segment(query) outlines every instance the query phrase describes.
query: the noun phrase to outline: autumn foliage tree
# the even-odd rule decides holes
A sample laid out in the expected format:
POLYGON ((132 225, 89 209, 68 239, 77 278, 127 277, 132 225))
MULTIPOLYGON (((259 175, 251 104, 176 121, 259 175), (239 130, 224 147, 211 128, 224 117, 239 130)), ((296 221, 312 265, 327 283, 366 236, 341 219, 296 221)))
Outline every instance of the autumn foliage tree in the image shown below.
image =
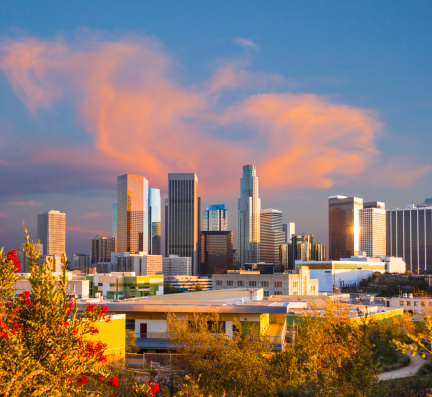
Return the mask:
POLYGON ((0 253, 0 396, 72 396, 99 395, 99 393, 90 391, 85 387, 90 377, 115 388, 118 383, 117 379, 111 376, 106 366, 102 365, 107 359, 105 353, 106 345, 97 339, 98 330, 95 326, 96 321, 109 321, 106 308, 88 304, 82 313, 78 313, 76 301, 67 294, 67 283, 66 262, 63 256, 63 273, 56 282, 53 276, 51 259, 38 266, 38 254, 25 229, 26 238, 23 248, 29 262, 31 271, 30 282, 32 291, 26 291, 17 298, 14 294, 14 283, 18 280, 15 272, 19 266, 15 251, 11 251, 5 257, 2 249, 0 253))

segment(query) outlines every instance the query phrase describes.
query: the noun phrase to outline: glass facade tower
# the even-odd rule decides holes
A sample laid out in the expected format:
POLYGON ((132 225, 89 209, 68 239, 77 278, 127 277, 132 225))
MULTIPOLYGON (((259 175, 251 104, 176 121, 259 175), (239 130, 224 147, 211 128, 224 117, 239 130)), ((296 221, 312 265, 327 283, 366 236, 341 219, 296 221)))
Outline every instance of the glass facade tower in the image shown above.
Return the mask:
POLYGON ((243 166, 243 175, 240 181, 240 198, 238 201, 238 262, 243 269, 245 263, 258 263, 260 260, 260 219, 261 201, 258 195, 258 178, 256 175, 256 166, 250 164, 243 166))
POLYGON ((360 248, 360 235, 359 210, 363 208, 363 198, 340 196, 329 196, 329 260, 338 260, 341 258, 349 258, 354 255, 358 255, 360 248))
POLYGON ((200 274, 208 274, 225 273, 229 270, 233 269, 233 231, 201 231, 200 266, 200 274))
POLYGON ((192 263, 193 275, 197 275, 199 271, 198 267, 199 235, 199 203, 197 190, 198 188, 198 179, 195 173, 168 173, 168 218, 167 222, 168 230, 166 233, 168 251, 167 255, 177 255, 181 257, 192 257, 192 263))
POLYGON ((150 188, 149 191, 149 255, 161 255, 161 246, 160 248, 161 240, 161 204, 160 189, 150 188))
POLYGON ((112 206, 112 236, 113 238, 117 238, 117 203, 114 203, 112 206))
POLYGON ((226 209, 224 204, 219 204, 215 205, 207 206, 207 210, 203 211, 202 216, 203 216, 202 221, 202 231, 228 231, 228 210, 226 209))
POLYGON ((148 215, 149 202, 148 197, 149 192, 148 181, 142 176, 127 174, 117 177, 117 251, 134 253, 139 252, 148 252, 148 224, 149 220, 148 215))

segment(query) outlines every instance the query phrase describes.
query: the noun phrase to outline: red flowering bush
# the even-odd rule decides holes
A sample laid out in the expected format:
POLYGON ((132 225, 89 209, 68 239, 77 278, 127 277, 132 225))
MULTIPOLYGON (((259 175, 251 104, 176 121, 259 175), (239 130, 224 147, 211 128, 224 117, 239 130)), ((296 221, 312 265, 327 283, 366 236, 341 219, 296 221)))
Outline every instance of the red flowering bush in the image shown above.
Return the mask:
MULTIPOLYGON (((109 320, 106 307, 100 307, 96 305, 88 305, 82 313, 78 313, 77 304, 67 293, 66 258, 61 259, 64 265, 62 276, 57 280, 53 277, 51 260, 38 266, 38 252, 30 242, 26 230, 26 241, 23 247, 30 265, 31 273, 30 279, 31 291, 26 291, 16 298, 14 294, 14 284, 17 280, 16 273, 20 268, 15 249, 5 255, 0 251, 0 396, 56 395, 71 396, 98 395, 86 388, 91 378, 100 383, 110 377, 108 369, 100 363, 107 362, 107 357, 104 353, 106 348, 105 344, 94 339, 98 331, 95 327, 95 321, 109 320)), ((118 379, 113 377, 107 382, 110 386, 117 387, 118 379)))
POLYGON ((156 397, 155 393, 159 391, 159 384, 146 380, 144 383, 135 385, 134 393, 134 397, 156 397))

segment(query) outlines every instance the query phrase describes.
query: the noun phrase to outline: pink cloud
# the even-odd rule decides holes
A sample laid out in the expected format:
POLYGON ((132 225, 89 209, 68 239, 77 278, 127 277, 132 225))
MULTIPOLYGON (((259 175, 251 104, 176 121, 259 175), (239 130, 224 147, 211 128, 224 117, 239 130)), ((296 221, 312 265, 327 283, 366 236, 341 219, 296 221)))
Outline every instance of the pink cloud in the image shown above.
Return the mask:
POLYGON ((68 233, 85 234, 83 235, 98 236, 96 235, 105 236, 107 231, 94 229, 89 229, 84 227, 78 226, 68 226, 67 225, 66 230, 68 233))
POLYGON ((98 212, 87 212, 82 215, 82 218, 88 219, 95 218, 103 216, 105 216, 105 214, 98 212))
POLYGON ((5 212, 1 212, 0 210, 0 218, 3 218, 8 217, 9 213, 5 212))
POLYGON ((43 202, 38 202, 34 200, 29 200, 27 201, 17 201, 7 203, 10 205, 21 207, 38 207, 44 204, 43 202))
MULTIPOLYGON (((155 39, 130 37, 112 41, 89 35, 85 42, 77 42, 73 45, 62 40, 50 41, 28 38, 3 43, 0 66, 5 72, 16 94, 34 114, 41 108, 49 108, 56 100, 66 95, 76 102, 79 120, 93 140, 93 145, 70 145, 66 148, 50 147, 40 155, 36 155, 31 142, 26 149, 30 163, 51 166, 61 164, 63 168, 83 171, 84 178, 89 169, 99 176, 94 180, 104 181, 114 175, 127 172, 145 175, 153 186, 166 186, 167 172, 197 172, 203 193, 238 190, 242 164, 256 163, 262 186, 281 188, 304 187, 326 188, 365 173, 373 164, 380 152, 376 144, 376 138, 382 126, 375 113, 369 110, 334 103, 327 97, 310 94, 271 93, 256 95, 241 93, 229 106, 224 103, 223 94, 258 88, 262 92, 284 78, 273 75, 249 72, 239 63, 220 64, 212 77, 202 83, 189 86, 180 83, 175 72, 176 63, 155 39), (66 149, 68 156, 62 155, 66 149)), ((418 178, 426 171, 419 168, 418 178)))

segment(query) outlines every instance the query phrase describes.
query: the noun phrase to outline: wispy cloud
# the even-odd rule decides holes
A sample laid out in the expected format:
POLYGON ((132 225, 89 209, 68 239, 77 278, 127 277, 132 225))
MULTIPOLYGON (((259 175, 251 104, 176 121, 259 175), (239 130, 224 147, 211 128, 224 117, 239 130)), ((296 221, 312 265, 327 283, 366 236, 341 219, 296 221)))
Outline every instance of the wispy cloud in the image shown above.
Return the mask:
MULTIPOLYGON (((200 191, 204 193, 237 190, 242 164, 253 163, 258 166, 262 186, 284 189, 303 187, 326 188, 362 174, 373 166, 380 153, 375 140, 383 127, 376 114, 370 110, 337 103, 321 95, 284 92, 273 92, 270 88, 281 76, 250 72, 241 64, 222 63, 210 78, 190 86, 180 83, 173 72, 175 62, 156 40, 143 37, 122 38, 115 41, 89 35, 84 42, 75 41, 73 45, 61 39, 53 41, 25 38, 3 43, 0 67, 6 74, 16 94, 35 115, 43 108, 50 108, 59 98, 66 96, 77 105, 79 120, 95 144, 64 144, 58 147, 38 142, 22 142, 13 167, 0 166, 0 190, 12 183, 16 172, 26 176, 27 189, 83 189, 115 185, 115 176, 122 172, 145 175, 153 186, 166 186, 167 172, 197 172, 200 180, 200 191), (40 174, 44 174, 44 182, 36 178, 40 174), (27 172, 30 164, 34 174, 27 172), (33 150, 43 144, 43 150, 33 150)), ((235 39, 244 46, 257 47, 254 43, 245 39, 235 39)), ((420 167, 414 177, 418 178, 426 172, 420 167)), ((32 200, 24 204, 37 206, 32 200)), ((91 217, 98 213, 87 213, 91 217)))
POLYGON ((107 234, 106 231, 102 230, 95 229, 91 229, 79 226, 67 226, 65 230, 69 233, 73 233, 82 234, 93 236, 98 236, 96 235, 104 236, 107 234))
POLYGON ((9 202, 8 204, 13 206, 24 207, 38 207, 44 204, 44 202, 40 202, 33 200, 29 200, 27 201, 17 201, 9 202))
POLYGON ((107 215, 99 212, 87 212, 82 215, 82 218, 88 219, 101 217, 107 215))
POLYGON ((243 38, 236 38, 232 41, 236 44, 243 48, 247 49, 251 49, 255 51, 260 51, 260 49, 258 45, 251 40, 243 38))
POLYGON ((8 216, 10 214, 6 212, 1 212, 0 210, 0 218, 4 218, 8 216))

